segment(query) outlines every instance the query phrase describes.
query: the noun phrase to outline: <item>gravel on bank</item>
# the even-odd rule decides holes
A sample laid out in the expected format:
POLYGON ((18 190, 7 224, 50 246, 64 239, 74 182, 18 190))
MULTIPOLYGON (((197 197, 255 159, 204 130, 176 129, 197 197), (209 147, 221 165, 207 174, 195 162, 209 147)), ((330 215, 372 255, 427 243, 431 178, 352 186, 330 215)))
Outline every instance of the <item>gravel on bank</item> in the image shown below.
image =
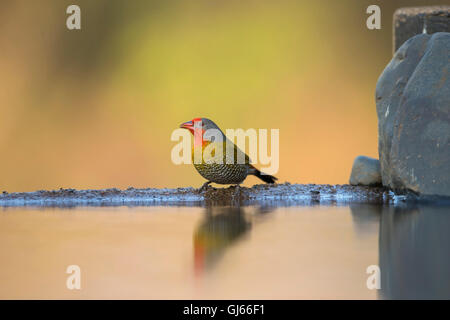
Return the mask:
POLYGON ((341 205, 353 203, 391 204, 400 201, 404 201, 405 196, 395 194, 391 191, 382 187, 375 187, 344 185, 286 184, 270 185, 266 184, 256 185, 250 188, 241 187, 237 191, 235 186, 220 188, 209 187, 202 191, 192 188, 163 189, 149 188, 143 189, 129 188, 125 190, 116 189, 86 190, 64 189, 49 191, 44 190, 32 192, 16 193, 10 193, 6 192, 0 193, 0 207, 14 207, 27 206, 50 207, 99 206, 136 206, 157 205, 166 206, 170 205, 181 206, 226 205, 243 205, 266 204, 278 206, 301 205, 314 205, 318 204, 331 205, 341 205))

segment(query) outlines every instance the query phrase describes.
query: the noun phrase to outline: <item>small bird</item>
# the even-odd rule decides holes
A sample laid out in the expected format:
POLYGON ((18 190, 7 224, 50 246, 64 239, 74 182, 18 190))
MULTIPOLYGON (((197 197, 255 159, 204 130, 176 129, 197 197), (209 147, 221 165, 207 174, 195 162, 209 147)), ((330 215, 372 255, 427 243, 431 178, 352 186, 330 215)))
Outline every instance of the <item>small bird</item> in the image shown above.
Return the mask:
POLYGON ((273 184, 277 179, 276 177, 263 173, 252 165, 248 156, 226 137, 217 125, 213 121, 206 118, 196 118, 180 125, 180 127, 189 130, 194 136, 194 143, 192 149, 192 157, 195 169, 208 181, 199 189, 203 190, 212 182, 219 184, 236 184, 237 186, 245 180, 248 175, 253 175, 259 178, 266 183, 273 184), (212 157, 216 156, 213 151, 211 155, 203 153, 210 144, 214 144, 212 150, 223 150, 223 159, 222 163, 218 163, 212 157), (210 136, 205 134, 209 129, 214 129, 213 131, 222 137, 214 142, 210 136), (201 163, 196 163, 194 159, 196 151, 201 151, 201 163), (239 159, 244 159, 243 163, 238 162, 239 159), (198 130, 198 135, 195 130, 198 130))

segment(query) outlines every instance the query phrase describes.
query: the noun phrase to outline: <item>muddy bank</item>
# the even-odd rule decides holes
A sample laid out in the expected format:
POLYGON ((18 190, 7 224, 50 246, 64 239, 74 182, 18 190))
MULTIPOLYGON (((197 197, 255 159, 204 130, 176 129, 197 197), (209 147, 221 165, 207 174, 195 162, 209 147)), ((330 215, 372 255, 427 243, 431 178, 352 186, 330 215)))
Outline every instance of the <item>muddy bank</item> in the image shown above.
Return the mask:
POLYGON ((242 187, 237 190, 234 186, 222 188, 209 187, 202 191, 193 188, 161 189, 148 188, 144 189, 129 188, 125 190, 116 189, 88 190, 63 189, 51 191, 41 191, 22 193, 11 193, 3 192, 0 196, 0 207, 32 206, 53 207, 96 206, 115 206, 166 205, 200 206, 207 205, 246 205, 261 204, 278 206, 301 205, 314 205, 318 204, 331 205, 343 205, 351 203, 364 203, 393 204, 399 201, 405 201, 406 195, 397 195, 387 189, 380 187, 374 187, 343 185, 287 184, 257 185, 250 188, 242 187))

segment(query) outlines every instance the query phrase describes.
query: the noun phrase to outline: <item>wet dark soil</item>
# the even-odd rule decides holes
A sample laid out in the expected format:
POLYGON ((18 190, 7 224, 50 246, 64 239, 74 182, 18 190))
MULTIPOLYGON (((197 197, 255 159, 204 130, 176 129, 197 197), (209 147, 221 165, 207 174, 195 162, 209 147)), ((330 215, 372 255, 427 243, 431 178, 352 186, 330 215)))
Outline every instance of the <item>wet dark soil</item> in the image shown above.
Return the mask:
POLYGON ((221 188, 215 188, 210 186, 204 190, 195 189, 191 187, 187 188, 167 189, 157 189, 151 188, 141 189, 129 188, 125 190, 116 189, 86 190, 62 189, 50 191, 43 190, 34 192, 18 193, 11 193, 3 192, 0 196, 0 206, 4 207, 17 206, 40 206, 45 207, 49 206, 64 207, 80 206, 163 205, 188 205, 192 206, 215 205, 242 205, 269 204, 279 206, 327 204, 336 205, 343 205, 351 203, 366 203, 387 204, 405 200, 403 195, 397 195, 384 187, 375 187, 344 185, 286 184, 267 184, 255 185, 249 188, 232 186, 221 188))

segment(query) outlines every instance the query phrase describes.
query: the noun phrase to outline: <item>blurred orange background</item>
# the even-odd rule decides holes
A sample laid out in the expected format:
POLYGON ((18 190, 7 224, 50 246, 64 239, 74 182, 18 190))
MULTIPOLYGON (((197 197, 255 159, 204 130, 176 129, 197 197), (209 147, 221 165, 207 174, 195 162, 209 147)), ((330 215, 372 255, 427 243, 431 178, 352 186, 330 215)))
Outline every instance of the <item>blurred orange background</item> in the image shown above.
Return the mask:
MULTIPOLYGON (((365 1, 361 0, 281 1, 252 0, 248 1, 147 1, 143 0, 51 1, 2 0, 0 14, 0 151, 0 191, 27 191, 58 188, 151 187, 169 187, 198 186, 204 181, 190 165, 175 166, 171 161, 170 152, 175 143, 169 140, 171 133, 182 122, 201 116, 210 118, 223 128, 280 128, 280 180, 295 183, 347 183, 354 157, 361 154, 377 158, 377 123, 374 96, 376 80, 392 56, 392 14, 397 7, 427 5, 427 1, 365 1), (377 3, 381 8, 382 30, 366 29, 366 7, 377 3), (66 25, 66 7, 77 3, 81 8, 81 30, 67 30, 66 25)), ((256 178, 249 178, 246 184, 260 183, 256 178)), ((446 1, 433 1, 440 5, 446 1)))

